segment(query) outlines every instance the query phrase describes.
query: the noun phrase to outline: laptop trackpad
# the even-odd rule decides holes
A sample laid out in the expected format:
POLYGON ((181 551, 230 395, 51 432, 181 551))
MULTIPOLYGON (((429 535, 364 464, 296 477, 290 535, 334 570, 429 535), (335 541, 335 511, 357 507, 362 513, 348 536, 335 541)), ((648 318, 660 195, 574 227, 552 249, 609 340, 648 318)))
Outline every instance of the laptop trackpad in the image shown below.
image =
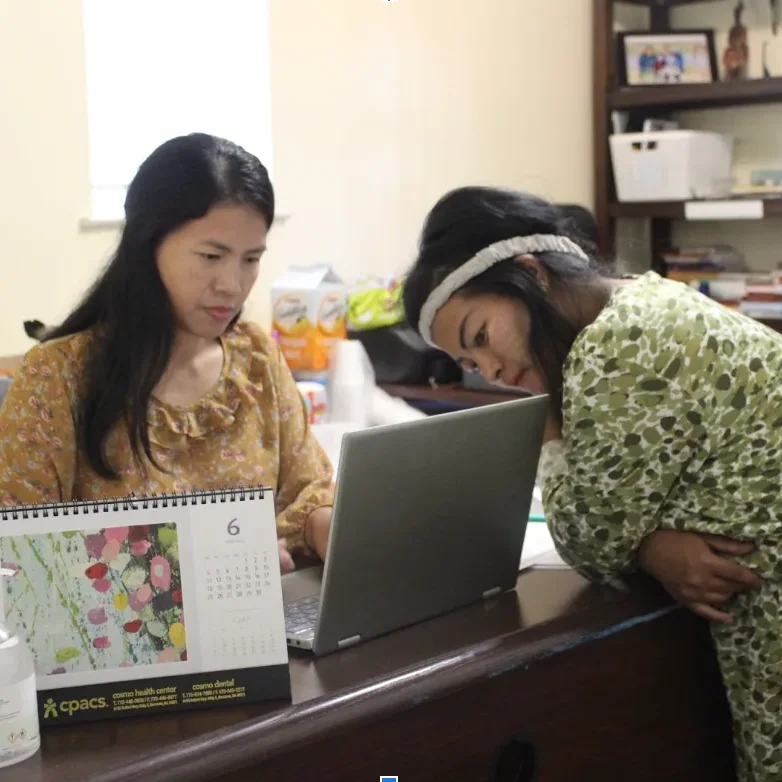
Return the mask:
POLYGON ((322 565, 299 570, 283 575, 281 579, 283 598, 285 604, 306 598, 320 593, 323 569, 322 565))

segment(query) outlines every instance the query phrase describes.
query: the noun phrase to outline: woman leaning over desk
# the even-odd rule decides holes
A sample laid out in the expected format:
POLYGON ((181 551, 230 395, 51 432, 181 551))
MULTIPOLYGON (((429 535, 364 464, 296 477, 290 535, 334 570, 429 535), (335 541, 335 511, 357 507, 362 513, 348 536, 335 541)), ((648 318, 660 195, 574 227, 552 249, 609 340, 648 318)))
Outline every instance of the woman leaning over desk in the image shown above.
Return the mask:
POLYGON ((109 498, 146 494, 263 485, 275 489, 282 570, 293 567, 290 552, 303 547, 325 557, 332 505, 332 468, 309 429, 298 390, 276 345, 254 325, 239 321, 240 312, 258 276, 260 262, 274 217, 274 193, 264 165, 255 157, 230 142, 200 133, 166 141, 142 164, 127 193, 125 226, 114 257, 82 302, 46 340, 27 354, 0 411, 0 499, 7 505, 109 498))
POLYGON ((522 193, 467 187, 446 195, 432 210, 425 223, 418 258, 405 285, 406 311, 425 339, 449 353, 466 369, 480 371, 487 380, 551 395, 552 411, 541 459, 545 511, 552 534, 562 557, 590 579, 605 580, 639 567, 656 577, 676 598, 710 621, 734 717, 734 730, 741 780, 782 780, 782 623, 780 593, 782 581, 782 336, 686 287, 650 273, 624 284, 601 277, 589 246, 568 234, 559 211, 548 203, 522 193))

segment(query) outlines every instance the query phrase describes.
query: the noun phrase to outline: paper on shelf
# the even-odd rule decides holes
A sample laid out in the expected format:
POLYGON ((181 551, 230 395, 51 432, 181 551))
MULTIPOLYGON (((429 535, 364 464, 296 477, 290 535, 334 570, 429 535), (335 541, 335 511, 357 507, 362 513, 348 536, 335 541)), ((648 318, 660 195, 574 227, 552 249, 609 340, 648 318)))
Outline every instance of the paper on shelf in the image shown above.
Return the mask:
POLYGON ((764 218, 764 205, 762 199, 729 199, 713 201, 693 201, 685 203, 684 211, 686 220, 739 220, 760 219, 764 218))

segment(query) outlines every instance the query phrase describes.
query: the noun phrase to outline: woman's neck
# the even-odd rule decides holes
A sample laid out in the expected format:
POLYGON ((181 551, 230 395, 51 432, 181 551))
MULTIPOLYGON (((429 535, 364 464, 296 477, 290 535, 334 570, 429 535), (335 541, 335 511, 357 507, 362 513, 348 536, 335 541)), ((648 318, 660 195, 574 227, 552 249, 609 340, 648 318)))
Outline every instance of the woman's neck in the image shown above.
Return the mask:
POLYGON ((594 284, 592 292, 587 298, 584 312, 585 318, 584 328, 594 322, 611 299, 615 291, 619 286, 615 280, 607 279, 601 279, 594 284))
POLYGON ((181 330, 177 330, 169 357, 168 364, 168 370, 174 370, 190 368, 201 363, 201 359, 206 355, 213 355, 219 345, 219 341, 198 336, 181 330))
POLYGON ((583 287, 564 293, 559 303, 559 307, 570 322, 576 326, 579 333, 594 322, 608 303, 616 287, 613 280, 600 279, 583 287))
POLYGON ((214 388, 219 381, 226 360, 221 343, 217 340, 206 339, 182 332, 177 332, 165 372, 157 384, 154 394, 160 401, 175 406, 188 406, 197 402, 214 388))

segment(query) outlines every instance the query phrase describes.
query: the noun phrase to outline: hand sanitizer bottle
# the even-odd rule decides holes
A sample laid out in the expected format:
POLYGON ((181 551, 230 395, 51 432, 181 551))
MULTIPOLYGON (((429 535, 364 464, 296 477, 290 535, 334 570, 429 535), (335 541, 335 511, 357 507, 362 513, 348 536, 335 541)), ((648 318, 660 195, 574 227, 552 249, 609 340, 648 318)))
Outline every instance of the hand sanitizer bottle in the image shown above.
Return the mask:
MULTIPOLYGON (((27 645, 21 637, 11 633, 2 622, 2 612, 0 609, 0 768, 18 763, 34 755, 40 749, 40 741, 35 674, 32 658, 27 645)), ((16 576, 15 570, 0 568, 0 592, 2 588, 2 578, 16 576)))

